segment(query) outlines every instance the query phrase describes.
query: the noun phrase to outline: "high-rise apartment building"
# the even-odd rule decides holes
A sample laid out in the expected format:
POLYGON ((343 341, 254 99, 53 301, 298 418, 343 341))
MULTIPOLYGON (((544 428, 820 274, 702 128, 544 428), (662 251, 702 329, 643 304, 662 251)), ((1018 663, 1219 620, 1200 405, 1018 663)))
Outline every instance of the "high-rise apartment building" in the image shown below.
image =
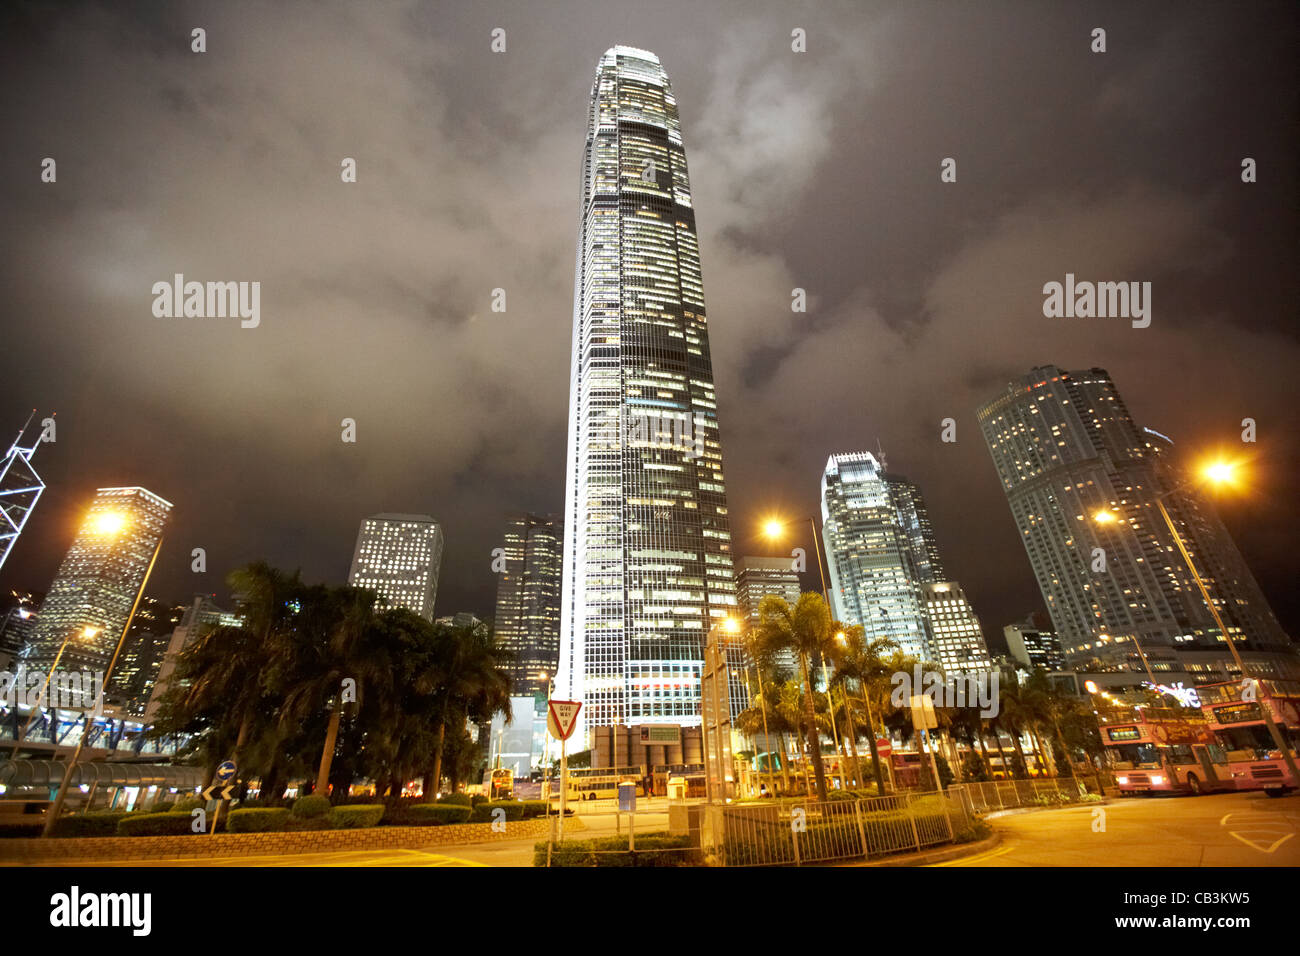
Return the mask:
POLYGON ((152 565, 173 507, 170 502, 141 487, 99 488, 41 606, 34 635, 23 654, 28 668, 49 668, 66 642, 59 664, 59 670, 106 671, 152 565))
POLYGON ((427 515, 389 514, 372 515, 361 522, 348 581, 350 585, 375 591, 378 595, 377 608, 404 607, 432 621, 443 548, 443 535, 439 522, 427 515))
POLYGON ((589 726, 664 723, 699 725, 702 648, 711 624, 736 610, 731 541, 695 216, 676 100, 666 72, 654 53, 618 45, 600 57, 591 94, 582 171, 575 278, 566 492, 560 668, 556 694, 584 700, 580 721, 589 726))
POLYGON ((1263 677, 1294 668, 1294 650, 1208 498, 1199 492, 1168 438, 1135 423, 1109 374, 1101 368, 1070 371, 1043 365, 1009 382, 1004 392, 977 411, 982 431, 1068 663, 1080 669, 1144 674, 1148 665, 1157 681, 1189 679, 1203 682, 1235 676, 1237 669, 1156 502, 1161 498, 1231 634, 1239 644, 1248 669, 1263 677))
POLYGON ((558 515, 511 514, 507 521, 502 558, 504 564, 499 572, 494 626, 498 643, 513 655, 506 668, 513 680, 513 693, 520 696, 535 695, 544 699, 551 679, 555 677, 559 657, 560 603, 563 563, 563 541, 562 520, 558 515))

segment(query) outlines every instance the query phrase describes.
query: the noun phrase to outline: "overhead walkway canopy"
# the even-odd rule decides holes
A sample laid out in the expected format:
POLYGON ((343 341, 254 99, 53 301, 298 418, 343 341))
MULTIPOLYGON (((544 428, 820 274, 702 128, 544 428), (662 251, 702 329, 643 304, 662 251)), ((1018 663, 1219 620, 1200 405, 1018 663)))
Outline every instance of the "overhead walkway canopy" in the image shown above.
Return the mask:
MULTIPOLYGON (((198 767, 100 761, 79 763, 72 773, 71 786, 132 787, 158 786, 162 788, 192 789, 202 785, 203 769, 198 767)), ((60 787, 68 763, 60 761, 25 759, 0 761, 0 783, 8 788, 23 787, 60 787)))

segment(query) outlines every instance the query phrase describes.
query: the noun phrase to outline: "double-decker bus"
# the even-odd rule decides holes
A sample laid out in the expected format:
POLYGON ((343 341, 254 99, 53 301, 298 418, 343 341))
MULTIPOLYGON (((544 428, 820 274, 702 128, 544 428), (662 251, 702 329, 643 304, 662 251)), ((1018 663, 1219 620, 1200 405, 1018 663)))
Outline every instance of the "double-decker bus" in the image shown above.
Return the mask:
POLYGON ((489 771, 484 781, 484 788, 490 800, 510 800, 514 798, 514 789, 513 770, 509 768, 494 768, 489 771))
POLYGON ((1235 789, 1227 764, 1201 712, 1194 708, 1137 707, 1115 708, 1099 714, 1102 743, 1107 749, 1120 795, 1193 794, 1235 789))
POLYGON ((623 783, 635 783, 637 796, 644 796, 643 782, 644 778, 642 766, 627 766, 615 768, 577 768, 568 770, 568 800, 581 800, 616 799, 618 795, 618 784, 623 783))
POLYGON ((1198 694, 1209 728, 1226 756, 1228 770, 1236 790, 1263 790, 1271 797, 1276 797, 1300 785, 1290 772, 1283 756, 1267 726, 1264 715, 1265 707, 1294 757, 1300 737, 1300 681, 1285 679, 1260 679, 1252 682, 1243 680, 1205 685, 1198 688, 1198 694))

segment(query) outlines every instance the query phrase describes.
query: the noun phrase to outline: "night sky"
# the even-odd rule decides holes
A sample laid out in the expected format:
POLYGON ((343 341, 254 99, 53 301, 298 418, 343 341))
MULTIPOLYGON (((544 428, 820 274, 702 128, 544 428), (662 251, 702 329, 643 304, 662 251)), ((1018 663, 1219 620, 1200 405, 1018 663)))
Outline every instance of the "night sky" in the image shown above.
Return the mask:
POLYGON ((758 523, 773 512, 799 519, 817 510, 820 475, 829 453, 884 448, 890 467, 920 484, 950 576, 963 583, 989 636, 1043 604, 974 417, 977 406, 1035 364, 1108 368, 1136 418, 1186 447, 1251 456, 1252 488, 1224 503, 1223 516, 1289 632, 1300 633, 1300 602, 1295 595, 1297 431, 1297 6, 1293 3, 708 3, 604 1, 587 3, 7 4, 0 14, 0 165, 1 437, 6 445, 33 407, 58 413, 58 438, 34 459, 49 488, 0 576, 1 587, 47 588, 96 486, 141 484, 177 505, 149 594, 168 600, 224 590, 225 571, 257 557, 330 583, 345 581, 360 519, 381 511, 432 513, 448 539, 436 612, 492 612, 496 584, 490 566, 506 510, 562 511, 578 184, 590 85, 599 54, 618 43, 658 53, 677 93, 696 206, 736 554, 764 553, 758 523), (1122 319, 1045 319, 1042 286, 1070 273, 1095 281, 1151 281, 1153 321, 1143 330, 1122 319), (151 286, 178 273, 197 281, 260 281, 261 326, 244 330, 235 318, 154 318, 151 286), (1257 419, 1259 443, 1241 445, 1242 418, 1257 419), (190 548, 207 549, 208 573, 190 572, 190 548), (942 418, 957 419, 957 443, 939 442, 942 418), (57 159, 57 183, 40 182, 42 158, 57 159), (342 158, 357 159, 357 183, 340 182, 342 158), (357 420, 357 444, 340 441, 342 418, 357 420), (190 52, 192 28, 206 29, 207 53, 190 52), (793 288, 807 289, 808 312, 790 311, 793 288), (1257 160, 1258 182, 1241 182, 1242 158, 1257 160), (939 181, 944 157, 957 160, 957 182, 939 181), (807 53, 791 52, 792 29, 807 31, 807 53), (1106 29, 1106 53, 1091 52, 1093 27, 1106 29), (494 27, 506 29, 506 53, 490 51, 494 27), (490 309, 495 288, 506 289, 506 312, 490 309))

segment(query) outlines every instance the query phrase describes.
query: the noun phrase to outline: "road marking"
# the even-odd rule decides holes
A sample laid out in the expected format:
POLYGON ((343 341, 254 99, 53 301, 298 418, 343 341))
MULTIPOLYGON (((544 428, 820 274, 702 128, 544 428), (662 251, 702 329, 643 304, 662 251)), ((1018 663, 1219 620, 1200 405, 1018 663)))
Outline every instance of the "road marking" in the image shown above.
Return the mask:
MULTIPOLYGON (((1265 824, 1254 829, 1241 832, 1229 830, 1229 834, 1242 843, 1263 853, 1270 854, 1274 852, 1285 842, 1295 836, 1295 831, 1288 818, 1283 815, 1264 811, 1258 812, 1236 813, 1240 817, 1245 816, 1251 824, 1265 824), (1242 833, 1261 834, 1264 840, 1282 830, 1284 825, 1288 832, 1266 847, 1242 833), (1269 826, 1280 822, 1283 826, 1269 826)), ((1219 826, 1226 826, 1228 819, 1235 814, 1230 812, 1221 818, 1219 826)))
POLYGON ((1000 856, 1010 852, 1015 848, 1015 844, 1008 844, 1000 848, 972 856, 927 865, 932 867, 965 866, 980 862, 1000 856))

